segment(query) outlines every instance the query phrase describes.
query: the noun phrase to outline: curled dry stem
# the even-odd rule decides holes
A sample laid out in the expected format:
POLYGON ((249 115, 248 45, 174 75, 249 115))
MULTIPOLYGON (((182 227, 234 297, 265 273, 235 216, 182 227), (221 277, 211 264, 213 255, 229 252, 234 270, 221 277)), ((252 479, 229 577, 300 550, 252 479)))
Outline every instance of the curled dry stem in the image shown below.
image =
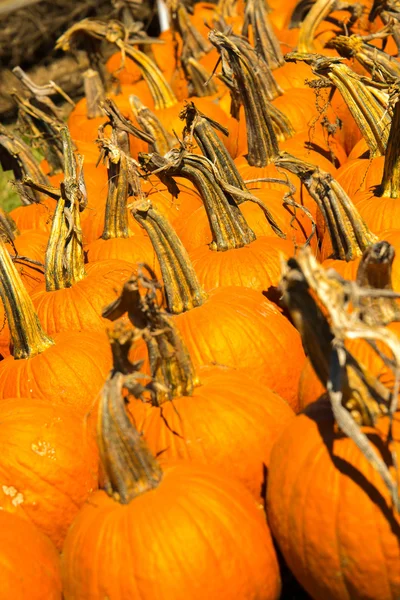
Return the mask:
POLYGON ((312 54, 304 54, 297 52, 291 52, 284 58, 290 62, 303 61, 312 66, 312 70, 320 79, 319 84, 336 87, 342 96, 368 145, 372 156, 384 155, 387 145, 392 114, 389 104, 388 85, 368 79, 357 74, 344 64, 342 58, 335 58, 312 54))
POLYGON ((379 239, 368 228, 362 219, 353 203, 343 189, 334 178, 314 165, 305 162, 286 153, 281 153, 280 157, 275 164, 279 167, 289 171, 297 176, 305 186, 310 195, 315 201, 323 216, 333 246, 333 258, 349 261, 361 255, 370 244, 374 243, 379 239))

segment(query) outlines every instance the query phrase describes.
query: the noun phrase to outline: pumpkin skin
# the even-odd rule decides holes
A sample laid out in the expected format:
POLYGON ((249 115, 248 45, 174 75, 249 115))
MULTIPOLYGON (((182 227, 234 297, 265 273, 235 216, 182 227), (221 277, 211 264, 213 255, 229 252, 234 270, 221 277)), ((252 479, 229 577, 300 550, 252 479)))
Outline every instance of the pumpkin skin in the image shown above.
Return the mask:
MULTIPOLYGON (((39 230, 26 230, 16 237, 13 243, 19 255, 38 261, 43 264, 48 238, 48 234, 39 230)), ((44 279, 43 268, 37 266, 31 263, 24 261, 19 261, 14 263, 28 292, 32 290, 40 284, 44 279)), ((15 250, 11 244, 7 242, 6 246, 11 256, 15 256, 15 250)))
POLYGON ((82 333, 74 332, 64 332, 53 336, 54 344, 42 352, 31 358, 15 360, 11 355, 0 362, 0 399, 19 397, 45 399, 56 404, 72 405, 78 415, 85 415, 93 406, 106 377, 112 365, 110 347, 105 333, 89 332, 82 333))
POLYGON ((21 233, 27 230, 31 230, 42 231, 47 233, 50 232, 53 212, 54 212, 56 205, 55 201, 49 198, 48 199, 44 199, 39 203, 33 203, 29 205, 16 207, 9 213, 16 224, 18 229, 21 233))
POLYGON ((84 331, 103 332, 109 324, 107 320, 101 317, 102 308, 116 298, 124 283, 132 274, 136 266, 125 261, 107 260, 85 266, 86 277, 67 288, 47 292, 44 284, 37 287, 31 295, 35 310, 44 329, 50 335, 68 331, 84 331))
POLYGON ((284 240, 280 238, 263 236, 241 248, 218 251, 211 250, 208 246, 203 246, 193 251, 189 254, 192 263, 202 287, 207 292, 217 287, 228 286, 243 286, 260 291, 266 291, 271 287, 277 287, 281 277, 281 263, 282 257, 288 259, 294 252, 293 243, 289 240, 284 240))
POLYGON ((165 459, 184 459, 199 462, 222 469, 230 464, 230 474, 238 479, 252 494, 259 502, 265 482, 264 468, 268 466, 270 453, 274 442, 277 438, 285 425, 295 415, 287 403, 267 388, 253 381, 249 375, 222 366, 202 367, 197 373, 202 385, 195 388, 191 396, 182 396, 163 403, 161 407, 153 406, 134 400, 129 403, 128 410, 134 421, 136 429, 142 431, 151 453, 158 456, 162 452, 165 459))
POLYGON ((106 597, 112 600, 140 599, 191 600, 210 599, 273 600, 279 598, 280 590, 279 570, 270 535, 263 512, 256 505, 250 494, 236 481, 228 479, 223 473, 195 464, 163 465, 163 478, 157 488, 136 497, 129 504, 121 505, 102 491, 94 493, 79 514, 68 533, 62 555, 63 589, 65 600, 102 600, 106 597), (110 543, 102 544, 106 538, 110 543))
POLYGON ((246 370, 254 380, 258 380, 285 399, 296 413, 298 409, 298 384, 305 358, 299 334, 293 326, 279 311, 273 303, 254 290, 242 287, 229 287, 213 290, 204 304, 189 311, 173 317, 187 347, 195 368, 205 365, 218 364, 246 370))
POLYGON ((13 598, 31 600, 61 600, 62 595, 61 588, 61 577, 59 556, 52 542, 34 526, 18 516, 0 510, 0 576, 2 587, 0 594, 0 600, 6 600, 12 594, 13 598))
POLYGON ((2 458, 0 469, 2 485, 0 492, 0 505, 1 511, 14 513, 32 522, 61 549, 68 528, 78 512, 92 491, 97 488, 98 472, 98 452, 94 437, 90 435, 85 422, 74 414, 70 407, 53 405, 46 400, 40 400, 32 398, 5 399, 1 401, 0 444, 2 458))
POLYGON ((338 169, 335 177, 338 182, 348 194, 352 200, 358 191, 364 191, 376 186, 380 185, 382 179, 384 166, 384 157, 382 156, 371 160, 367 159, 358 159, 350 160, 338 169))
MULTIPOLYGON (((271 455, 267 496, 269 522, 274 535, 290 569, 301 584, 312 597, 330 600, 393 600, 400 596, 400 521, 393 513, 388 492, 381 477, 367 461, 353 442, 336 431, 329 405, 322 399, 307 408, 305 412, 291 421, 275 445, 271 455)), ((388 459, 388 453, 378 430, 387 432, 388 423, 382 419, 375 430, 364 428, 365 432, 379 453, 388 459)), ((394 452, 399 453, 400 423, 398 412, 393 421, 394 452)))

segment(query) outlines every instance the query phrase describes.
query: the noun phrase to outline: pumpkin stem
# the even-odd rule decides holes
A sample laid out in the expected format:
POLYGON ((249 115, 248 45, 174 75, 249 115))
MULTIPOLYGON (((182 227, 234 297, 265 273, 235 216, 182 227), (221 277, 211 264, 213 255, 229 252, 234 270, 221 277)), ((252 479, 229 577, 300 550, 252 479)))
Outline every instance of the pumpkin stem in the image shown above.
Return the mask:
POLYGON ((198 59, 202 57, 210 51, 211 47, 191 22, 187 11, 183 3, 178 0, 168 0, 167 5, 169 9, 171 26, 174 31, 178 33, 181 38, 183 43, 182 54, 187 57, 191 57, 198 59))
POLYGON ((85 277, 83 244, 80 223, 80 212, 86 207, 86 191, 84 183, 82 165, 84 160, 78 155, 78 171, 68 128, 64 127, 61 131, 64 155, 64 180, 60 185, 61 194, 55 212, 45 258, 45 276, 47 292, 70 287, 85 277))
POLYGON ((301 21, 297 49, 298 53, 311 53, 315 52, 314 42, 316 31, 321 22, 334 10, 338 0, 317 0, 312 6, 302 22, 301 21))
MULTIPOLYGON (((395 400, 390 391, 366 370, 346 349, 344 343, 349 337, 381 342, 389 348, 395 359, 394 372, 398 370, 400 362, 400 346, 396 335, 384 327, 371 328, 347 309, 350 298, 354 306, 358 305, 359 298, 365 294, 365 290, 354 283, 343 280, 332 270, 328 271, 319 265, 309 249, 302 249, 295 259, 290 259, 285 265, 280 287, 283 295, 283 300, 288 308, 294 323, 301 335, 303 343, 318 377, 328 390, 334 416, 337 424, 344 434, 351 438, 371 464, 376 468, 391 493, 394 504, 398 508, 397 482, 394 481, 386 464, 378 454, 361 428, 363 426, 374 426, 378 417, 383 414, 393 415, 397 405, 397 390, 395 400)), ((371 296, 386 295, 384 290, 367 290, 371 296)))
POLYGON ((221 178, 216 167, 205 157, 189 153, 184 149, 173 149, 164 157, 153 155, 140 155, 139 159, 146 171, 156 173, 165 182, 175 176, 186 178, 194 184, 202 199, 207 215, 212 235, 211 249, 219 251, 243 247, 256 239, 255 234, 248 225, 236 202, 236 196, 253 198, 251 194, 229 185, 221 178))
MULTIPOLYGON (((393 83, 400 78, 400 64, 391 56, 376 47, 365 42, 365 38, 355 34, 349 36, 339 35, 331 39, 326 46, 326 47, 335 49, 343 58, 355 58, 374 78, 374 80, 384 83, 393 83)), ((375 38, 372 34, 368 39, 375 38)))
MULTIPOLYGON (((366 249, 361 259, 357 272, 356 282, 361 288, 386 290, 393 293, 392 278, 392 267, 395 256, 395 250, 387 241, 379 241, 366 249)), ((360 302, 358 308, 361 312, 361 319, 367 324, 373 326, 379 324, 385 325, 400 320, 400 307, 397 301, 394 297, 371 297, 366 295, 360 298, 360 302)))
POLYGON ((204 97, 212 96, 218 94, 218 88, 212 76, 205 67, 198 62, 195 58, 182 56, 181 58, 182 62, 182 66, 188 83, 189 96, 204 97))
POLYGON ((285 153, 281 153, 281 157, 276 161, 276 165, 287 170, 299 177, 302 182, 322 213, 332 243, 333 253, 332 258, 349 261, 359 257, 369 245, 374 243, 379 239, 368 228, 362 219, 354 205, 344 190, 331 175, 310 164, 285 153))
POLYGON ((168 311, 173 314, 180 314, 197 306, 201 306, 207 297, 200 285, 187 252, 168 220, 152 207, 150 201, 135 202, 131 207, 133 216, 147 232, 157 255, 163 278, 168 311))
POLYGON ((396 198, 400 197, 400 146, 399 142, 400 122, 400 100, 397 100, 394 108, 393 117, 389 134, 384 164, 384 169, 379 196, 383 197, 396 198))
POLYGON ((30 93, 29 98, 25 94, 22 96, 16 92, 10 93, 18 107, 18 120, 21 125, 21 128, 32 141, 32 143, 42 151, 48 163, 52 168, 52 173, 62 172, 63 164, 62 142, 60 138, 60 131, 64 124, 59 110, 48 95, 56 91, 74 107, 74 102, 54 83, 41 87, 34 84, 21 68, 17 67, 13 71, 30 93))
MULTIPOLYGON (((178 101, 162 73, 150 57, 133 46, 127 43, 128 33, 123 24, 115 19, 105 22, 93 19, 85 19, 71 26, 57 41, 56 48, 60 48, 65 51, 69 51, 83 38, 86 42, 87 49, 94 45, 99 56, 99 44, 103 41, 116 45, 122 55, 122 67, 126 56, 127 54, 140 69, 143 77, 148 85, 154 101, 156 109, 164 109, 175 105, 178 101)), ((102 71, 94 65, 93 60, 90 61, 91 67, 98 71, 103 82, 102 71)), ((138 37, 134 43, 143 43, 142 39, 138 37)))
POLYGON ((87 118, 91 119, 103 116, 102 103, 105 99, 105 90, 98 72, 92 69, 88 69, 83 73, 84 91, 86 102, 87 118))
MULTIPOLYGON (((183 134, 184 139, 194 138, 205 157, 209 159, 219 171, 221 177, 228 183, 244 191, 247 191, 246 185, 239 172, 232 158, 215 131, 219 131, 228 136, 228 130, 217 122, 208 117, 199 111, 193 102, 187 103, 180 114, 180 118, 186 121, 185 128, 183 134)), ((238 205, 241 202, 237 201, 238 205)))
POLYGON ((134 116, 143 131, 150 135, 154 141, 149 144, 149 152, 156 152, 162 155, 166 154, 173 146, 176 141, 167 131, 158 117, 140 101, 138 97, 131 95, 129 98, 129 102, 134 116))
POLYGON ((151 402, 158 406, 179 396, 191 396, 194 388, 199 382, 186 347, 181 338, 175 325, 164 309, 159 306, 158 297, 159 284, 152 270, 148 266, 144 265, 138 269, 138 274, 127 281, 119 298, 104 309, 103 316, 112 320, 118 318, 126 312, 133 326, 138 329, 147 346, 152 379, 157 385, 153 390, 151 402))
POLYGON ((286 129, 287 138, 294 132, 286 117, 279 112, 279 119, 276 108, 267 100, 271 97, 268 86, 270 82, 270 72, 265 63, 248 43, 233 36, 229 38, 220 32, 214 30, 210 32, 209 39, 221 55, 224 78, 230 81, 229 87, 233 101, 243 105, 246 120, 248 151, 247 159, 250 165, 261 167, 273 162, 278 155, 279 151, 277 135, 275 129, 279 123, 286 129))
POLYGON ((6 242, 15 240, 15 236, 19 234, 18 228, 17 228, 16 224, 11 216, 6 213, 1 207, 0 209, 0 238, 6 242))
MULTIPOLYGON (((126 371, 120 372, 115 365, 103 388, 99 405, 97 438, 104 480, 104 488, 108 495, 121 504, 127 504, 136 497, 158 486, 162 478, 162 471, 160 466, 149 450, 142 435, 134 428, 126 413, 124 396, 122 392, 127 380, 126 371)), ((126 355, 133 338, 131 331, 126 334, 117 329, 109 334, 114 356, 122 353, 126 355)), ((132 365, 132 372, 127 376, 131 378, 138 378, 137 365, 132 365)), ((134 386, 130 385, 130 391, 135 391, 134 386)))
POLYGON ((311 82, 311 87, 336 87, 339 91, 347 105, 369 148, 371 157, 379 156, 385 154, 388 138, 391 119, 391 112, 388 108, 389 97, 387 93, 388 85, 374 82, 358 75, 351 69, 344 64, 342 58, 328 58, 322 55, 310 54, 302 54, 295 52, 286 55, 285 59, 290 62, 301 60, 312 66, 313 73, 319 76, 321 81, 311 82))
MULTIPOLYGON (((16 182, 22 183, 26 177, 44 185, 50 186, 48 179, 44 174, 37 163, 29 147, 16 135, 0 125, 0 163, 4 171, 12 170, 16 182)), ((43 195, 38 191, 34 190, 28 198, 25 194, 23 198, 26 203, 40 203, 43 199, 43 195)))
POLYGON ((258 55, 262 57, 272 70, 282 66, 285 64, 284 58, 280 47, 280 43, 276 36, 268 16, 267 4, 265 0, 247 0, 245 10, 244 21, 242 31, 242 35, 249 39, 249 28, 251 27, 252 36, 254 40, 253 45, 258 55))
POLYGON ((34 309, 32 301, 24 285, 18 272, 15 267, 3 241, 0 238, 0 294, 4 305, 13 346, 13 353, 14 359, 21 359, 30 358, 42 352, 54 344, 53 340, 48 336, 44 332, 34 309))

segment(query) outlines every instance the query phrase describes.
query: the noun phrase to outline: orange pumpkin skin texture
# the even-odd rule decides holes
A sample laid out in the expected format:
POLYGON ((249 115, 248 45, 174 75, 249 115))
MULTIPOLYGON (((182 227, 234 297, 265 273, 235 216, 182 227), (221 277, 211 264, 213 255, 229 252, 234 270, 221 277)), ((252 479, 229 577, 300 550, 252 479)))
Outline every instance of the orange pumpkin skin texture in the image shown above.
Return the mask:
POLYGON ((273 600, 280 597, 280 580, 277 562, 265 517, 248 492, 234 480, 229 480, 223 473, 196 465, 182 463, 163 467, 163 478, 157 488, 138 496, 125 505, 120 505, 103 492, 94 493, 79 514, 69 531, 62 553, 63 589, 65 600, 124 600, 128 599, 153 600, 157 598, 165 600, 231 600, 236 597, 245 600, 273 600))
POLYGON ((18 516, 5 512, 0 512, 0 576, 1 584, 0 599, 5 600, 10 597, 29 600, 61 600, 62 595, 61 588, 61 577, 59 556, 52 542, 34 526, 18 516))
POLYGON ((103 332, 109 323, 100 316, 103 307, 117 297, 124 283, 131 275, 136 266, 125 261, 108 260, 84 266, 87 276, 70 287, 47 292, 44 284, 37 287, 31 295, 34 306, 40 321, 45 331, 50 335, 56 334, 64 331, 84 331, 103 332))
POLYGON ((228 286, 242 286, 260 291, 266 291, 271 287, 277 287, 281 277, 281 258, 289 258, 293 253, 293 242, 272 236, 258 238, 253 242, 241 248, 231 249, 223 252, 210 250, 209 246, 204 246, 193 251, 189 255, 201 285, 207 292, 217 287, 228 286))
POLYGON ((209 293, 209 298, 203 305, 173 317, 187 347, 195 368, 205 365, 218 364, 245 370, 252 374, 252 378, 261 382, 286 400, 295 412, 298 410, 298 384, 305 358, 299 334, 289 321, 280 313, 273 303, 254 290, 242 287, 218 288, 209 293))
POLYGON ((1 401, 0 444, 2 457, 0 472, 2 486, 0 490, 0 502, 1 514, 8 512, 14 513, 33 523, 61 549, 68 528, 91 492, 97 488, 98 470, 98 452, 94 437, 91 437, 84 421, 75 415, 71 407, 55 406, 46 401, 29 398, 18 398, 1 401))
POLYGON ((197 373, 200 379, 201 385, 195 388, 192 396, 182 396, 163 403, 161 407, 145 405, 134 400, 129 403, 128 410, 133 418, 137 429, 142 432, 153 455, 158 455, 161 451, 166 459, 178 459, 191 460, 222 469, 230 464, 230 475, 238 478, 259 502, 264 483, 264 464, 268 469, 269 457, 273 445, 286 423, 295 416, 287 403, 267 388, 260 385, 242 372, 220 366, 200 368, 197 373))
POLYGON ((75 408, 76 414, 85 415, 94 405, 99 392, 112 365, 110 349, 105 333, 89 332, 82 333, 74 332, 64 332, 53 336, 55 343, 43 352, 31 358, 16 360, 10 355, 0 362, 0 400, 12 397, 39 398, 58 404, 70 405, 75 408))
POLYGON ((115 260, 129 262, 133 265, 140 263, 145 263, 151 266, 157 263, 156 256, 151 243, 148 237, 141 233, 132 236, 128 238, 115 238, 104 240, 101 238, 90 243, 86 248, 86 255, 88 263, 111 261, 115 260))
MULTIPOLYGON (((26 230, 15 238, 14 243, 15 248, 20 256, 24 256, 44 264, 44 256, 48 239, 48 234, 43 231, 30 230, 26 230)), ((25 261, 17 261, 15 265, 20 275, 25 287, 29 292, 42 283, 44 279, 43 268, 37 266, 25 261)), ((11 256, 15 256, 15 251, 12 245, 8 243, 6 246, 9 251, 11 256)))
POLYGON ((338 182, 348 194, 351 199, 355 196, 358 191, 364 191, 369 189, 374 186, 380 185, 382 179, 384 164, 384 157, 382 156, 371 160, 365 159, 358 159, 350 160, 338 169, 335 177, 338 182))
POLYGON ((48 201, 45 200, 40 203, 34 203, 29 205, 17 207, 10 211, 10 215, 16 223, 18 229, 21 233, 27 230, 34 230, 38 231, 49 232, 51 228, 51 220, 56 204, 53 199, 48 199, 48 201))
MULTIPOLYGON (((292 421, 274 446, 271 456, 267 497, 269 522, 274 535, 290 569, 301 584, 312 597, 327 600, 393 600, 400 597, 400 550, 399 543, 400 523, 391 508, 389 494, 380 476, 364 457, 352 441, 335 432, 331 412, 326 403, 321 399, 292 421)), ((388 455, 378 431, 364 428, 379 453, 388 455)), ((399 452, 400 423, 398 413, 393 423, 394 451, 399 452)), ((378 423, 386 433, 388 424, 378 423)))

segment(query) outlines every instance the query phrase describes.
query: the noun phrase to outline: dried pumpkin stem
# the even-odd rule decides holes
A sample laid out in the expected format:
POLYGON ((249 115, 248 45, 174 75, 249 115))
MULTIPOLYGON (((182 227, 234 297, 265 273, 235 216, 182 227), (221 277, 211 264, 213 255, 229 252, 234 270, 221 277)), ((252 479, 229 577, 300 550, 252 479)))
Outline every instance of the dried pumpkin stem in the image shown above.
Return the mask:
POLYGON ((107 165, 108 181, 108 192, 106 204, 104 228, 102 235, 102 239, 128 238, 130 235, 128 220, 127 201, 129 192, 129 183, 127 159, 125 153, 121 152, 118 146, 114 145, 111 141, 105 139, 101 141, 101 150, 103 158, 107 165))
MULTIPOLYGON (((150 57, 133 46, 127 43, 128 33, 123 24, 115 20, 104 22, 93 19, 86 19, 72 25, 57 41, 56 48, 60 48, 65 51, 71 50, 77 43, 83 39, 87 41, 87 48, 92 43, 96 47, 92 57, 89 61, 93 69, 98 71, 103 80, 102 74, 103 70, 98 68, 98 48, 102 40, 115 45, 122 53, 122 65, 127 54, 140 69, 143 77, 148 85, 154 101, 156 109, 163 109, 177 104, 177 99, 160 70, 150 57)), ((137 43, 144 43, 143 39, 137 38, 137 43)))
POLYGON ((333 250, 333 258, 349 261, 361 255, 369 245, 375 243, 378 239, 366 226, 354 205, 343 189, 331 175, 308 163, 282 152, 280 159, 274 164, 298 176, 321 211, 325 221, 327 229, 331 239, 333 250))
POLYGON ((154 62, 147 55, 136 48, 120 41, 118 44, 119 48, 125 52, 141 70, 141 73, 148 86, 153 99, 156 110, 169 108, 177 104, 177 99, 169 84, 165 79, 163 74, 154 62))
POLYGON ((176 140, 169 134, 158 117, 140 101, 138 97, 131 95, 129 98, 129 102, 133 113, 140 127, 153 138, 153 142, 149 144, 149 152, 156 152, 162 155, 166 154, 173 146, 176 140))
POLYGON ((53 173, 62 171, 63 165, 62 143, 60 137, 60 133, 61 129, 64 125, 58 114, 56 107, 49 99, 24 98, 15 93, 11 93, 18 107, 19 113, 18 117, 24 131, 32 140, 35 145, 40 148, 45 156, 47 161, 52 168, 53 173))
POLYGON ((34 309, 32 301, 10 256, 2 240, 0 238, 0 293, 4 306, 6 314, 13 346, 13 355, 15 359, 19 359, 30 358, 38 354, 54 344, 53 340, 45 334, 42 328, 34 309))
POLYGON ((214 96, 219 92, 215 82, 212 78, 212 76, 206 68, 193 57, 186 57, 182 56, 182 65, 188 85, 189 96, 203 97, 214 96))
POLYGON ((201 287, 187 252, 182 243, 167 219, 160 214, 148 201, 134 203, 132 207, 132 214, 149 235, 158 259, 162 273, 168 310, 171 314, 180 314, 197 306, 201 306, 207 297, 205 293, 201 287))
POLYGON ((384 169, 379 196, 383 197, 396 198, 400 198, 400 141, 399 137, 400 133, 400 100, 397 100, 394 108, 394 112, 390 130, 384 164, 384 169))
MULTIPOLYGON (((358 267, 356 281, 357 285, 363 288, 385 290, 393 292, 392 277, 392 269, 395 252, 393 247, 387 241, 380 241, 366 248, 358 267)), ((360 298, 358 308, 361 313, 363 322, 371 326, 378 325, 385 325, 400 320, 400 307, 397 300, 392 297, 371 297, 367 295, 360 298)))
POLYGON ((354 34, 350 36, 340 35, 333 38, 328 42, 327 47, 335 49, 342 57, 349 58, 354 58, 372 75, 374 79, 386 83, 392 83, 396 81, 400 78, 400 65, 398 61, 391 56, 376 47, 366 43, 363 37, 354 34))
POLYGON ((125 382, 125 378, 122 373, 113 371, 109 377, 102 391, 99 407, 97 436, 104 481, 104 489, 113 499, 122 504, 127 504, 136 497, 158 486, 162 478, 162 471, 160 466, 149 450, 142 435, 134 428, 126 413, 124 397, 122 393, 125 382))
MULTIPOLYGON (((48 178, 44 174, 37 163, 29 147, 17 136, 0 125, 0 163, 4 171, 13 170, 14 177, 17 182, 22 182, 25 178, 29 178, 41 184, 49 186, 48 178)), ((34 202, 42 202, 43 196, 39 191, 33 191, 30 199, 34 202)))
POLYGON ((168 0, 167 4, 169 9, 171 25, 174 31, 178 33, 183 42, 183 54, 198 59, 205 55, 211 48, 208 43, 198 31, 191 21, 184 5, 180 0, 168 0))
POLYGON ((159 405, 176 397, 192 395, 194 387, 199 383, 186 347, 182 340, 174 323, 164 309, 159 306, 158 297, 159 285, 151 269, 144 265, 139 268, 138 274, 126 282, 118 302, 118 309, 115 313, 115 301, 102 313, 112 320, 120 314, 124 308, 131 322, 146 343, 150 362, 151 375, 153 382, 157 384, 153 389, 150 401, 155 405, 159 405))
POLYGON ((180 118, 186 121, 184 132, 185 139, 189 138, 193 136, 201 150, 203 155, 209 159, 219 171, 221 176, 230 184, 245 191, 247 190, 246 186, 232 158, 215 131, 219 131, 228 136, 228 130, 199 111, 193 102, 189 102, 180 113, 180 118))
POLYGON ((254 42, 254 47, 258 54, 263 57, 264 61, 269 65, 271 69, 275 69, 285 64, 284 58, 281 50, 279 41, 276 36, 268 16, 267 5, 265 0, 247 0, 245 10, 244 21, 242 31, 242 35, 248 38, 250 25, 254 42))
POLYGON ((313 72, 321 78, 322 85, 334 86, 338 89, 358 126, 370 150, 371 156, 385 155, 391 119, 391 112, 388 106, 389 98, 386 85, 373 82, 364 77, 358 75, 343 63, 341 58, 328 58, 324 56, 298 53, 294 52, 286 55, 285 60, 293 62, 301 60, 312 66, 313 72))
POLYGON ((344 343, 346 339, 360 338, 369 341, 380 341, 388 347, 395 358, 395 372, 397 372, 400 359, 400 347, 397 336, 384 327, 371 327, 366 324, 347 308, 350 301, 357 307, 360 296, 366 293, 377 297, 381 294, 385 295, 386 290, 365 290, 353 282, 347 282, 317 264, 316 260, 308 248, 300 251, 296 259, 290 259, 284 267, 283 277, 280 285, 285 302, 309 352, 310 359, 323 384, 327 386, 334 416, 337 424, 344 434, 351 438, 367 459, 377 470, 390 491, 394 504, 398 508, 397 482, 394 481, 387 466, 362 430, 362 426, 374 426, 378 417, 383 414, 392 415, 396 405, 393 401, 390 391, 374 377, 346 350, 344 343), (321 303, 324 307, 325 315, 320 308, 321 303))
POLYGON ((207 215, 213 239, 210 248, 219 251, 242 247, 255 240, 255 235, 246 222, 232 195, 225 193, 218 184, 215 177, 216 170, 207 158, 183 151, 171 150, 164 158, 153 155, 144 155, 140 157, 143 165, 149 172, 159 172, 161 163, 163 167, 163 177, 179 176, 188 179, 194 184, 202 199, 207 215))
POLYGON ((310 53, 315 52, 314 42, 316 31, 321 22, 334 10, 338 0, 317 0, 312 6, 310 10, 301 24, 299 34, 297 49, 299 53, 310 53))
MULTIPOLYGON (((231 85, 234 90, 233 99, 239 98, 244 108, 246 120, 248 151, 247 159, 250 165, 260 167, 265 166, 274 160, 279 152, 277 135, 275 131, 278 117, 275 107, 268 100, 266 65, 257 55, 253 49, 242 41, 240 47, 225 35, 213 30, 209 35, 209 39, 221 55, 223 72, 226 78, 231 81, 231 85)), ((290 136, 293 131, 287 119, 281 115, 280 122, 287 127, 287 136, 290 136)))
POLYGON ((6 213, 1 207, 0 209, 0 238, 6 242, 15 240, 15 236, 19 234, 18 228, 17 228, 16 224, 11 216, 6 213))
POLYGON ((61 193, 54 216, 45 259, 45 275, 47 291, 51 291, 66 288, 81 280, 85 277, 83 244, 82 239, 82 232, 80 226, 80 212, 85 207, 86 197, 86 192, 83 179, 82 160, 79 166, 81 170, 77 171, 76 161, 67 127, 61 130, 64 152, 64 180, 60 185, 61 193))
POLYGON ((91 119, 103 116, 103 112, 101 105, 105 98, 105 92, 104 87, 98 72, 92 69, 88 69, 83 73, 84 89, 87 107, 87 118, 91 119))

